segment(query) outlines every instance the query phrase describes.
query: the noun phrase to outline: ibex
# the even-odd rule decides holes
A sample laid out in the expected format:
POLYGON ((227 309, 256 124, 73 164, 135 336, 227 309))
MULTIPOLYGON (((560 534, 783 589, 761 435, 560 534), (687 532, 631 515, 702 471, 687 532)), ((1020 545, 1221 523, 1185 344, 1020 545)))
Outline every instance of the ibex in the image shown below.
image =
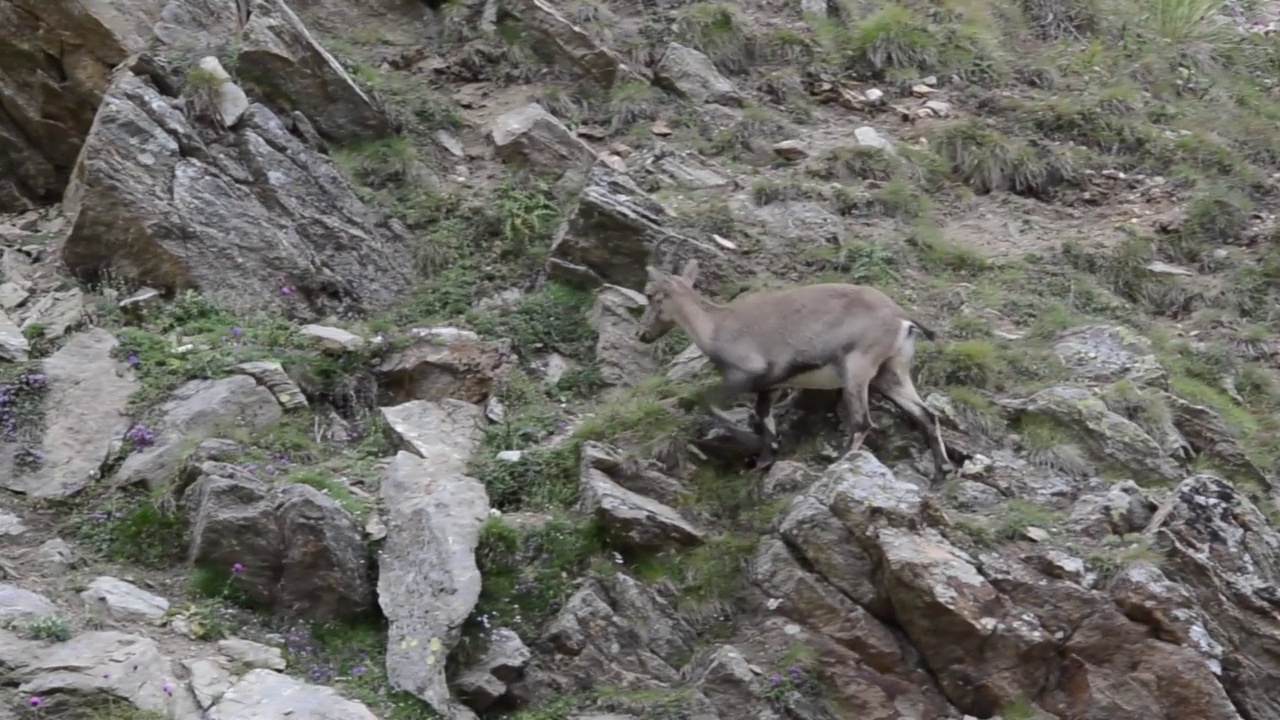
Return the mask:
POLYGON ((910 416, 927 440, 934 462, 934 484, 945 480, 948 464, 937 416, 923 403, 909 375, 917 331, 933 342, 937 334, 911 318, 896 302, 875 288, 850 284, 829 283, 748 294, 722 306, 709 300, 693 289, 698 273, 697 260, 690 260, 678 276, 648 264, 645 292, 649 303, 637 338, 644 343, 655 342, 676 326, 681 327, 721 373, 721 383, 706 395, 710 413, 733 426, 734 421, 719 405, 745 392, 756 393, 753 429, 762 443, 756 468, 771 466, 778 431, 772 413, 772 389, 782 388, 843 390, 850 426, 845 453, 857 450, 874 427, 869 413, 868 390, 872 386, 910 416))

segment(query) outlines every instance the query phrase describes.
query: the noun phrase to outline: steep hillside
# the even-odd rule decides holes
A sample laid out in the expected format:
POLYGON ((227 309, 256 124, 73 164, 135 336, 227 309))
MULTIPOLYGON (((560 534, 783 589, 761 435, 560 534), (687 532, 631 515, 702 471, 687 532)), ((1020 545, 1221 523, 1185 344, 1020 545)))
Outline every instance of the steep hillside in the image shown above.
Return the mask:
POLYGON ((377 718, 665 719, 1280 718, 1280 514, 1280 250, 1274 211, 1280 198, 1280 6, 1203 0, 950 0, 941 3, 526 0, 468 2, 249 0, 219 9, 193 0, 128 0, 113 10, 74 0, 0 1, 0 351, 0 715, 99 720, 377 718), (804 392, 778 414, 779 462, 755 470, 750 438, 717 426, 699 403, 716 372, 679 329, 652 345, 638 343, 647 263, 699 260, 698 289, 718 303, 751 291, 834 280, 878 286, 941 337, 917 343, 916 385, 939 418, 956 473, 934 487, 928 447, 900 411, 872 393, 874 429, 863 450, 844 456, 838 393, 804 392))

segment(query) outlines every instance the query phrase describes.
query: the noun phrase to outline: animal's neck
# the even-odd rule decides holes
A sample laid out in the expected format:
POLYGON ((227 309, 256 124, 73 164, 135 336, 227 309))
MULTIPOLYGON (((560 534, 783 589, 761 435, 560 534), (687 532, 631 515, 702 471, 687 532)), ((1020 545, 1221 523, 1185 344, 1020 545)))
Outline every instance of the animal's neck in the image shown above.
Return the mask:
POLYGON ((675 321, 704 353, 708 354, 713 344, 714 330, 719 316, 723 311, 723 307, 706 299, 694 291, 687 291, 681 294, 680 301, 676 304, 675 321))

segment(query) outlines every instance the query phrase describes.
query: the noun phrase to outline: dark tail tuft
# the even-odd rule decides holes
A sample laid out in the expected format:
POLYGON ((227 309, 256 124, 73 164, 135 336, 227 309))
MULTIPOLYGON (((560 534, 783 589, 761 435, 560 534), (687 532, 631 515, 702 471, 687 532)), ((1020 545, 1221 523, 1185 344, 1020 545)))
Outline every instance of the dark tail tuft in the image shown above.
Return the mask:
POLYGON ((923 334, 926 339, 932 342, 937 341, 937 335, 934 331, 915 320, 911 320, 912 324, 923 334))

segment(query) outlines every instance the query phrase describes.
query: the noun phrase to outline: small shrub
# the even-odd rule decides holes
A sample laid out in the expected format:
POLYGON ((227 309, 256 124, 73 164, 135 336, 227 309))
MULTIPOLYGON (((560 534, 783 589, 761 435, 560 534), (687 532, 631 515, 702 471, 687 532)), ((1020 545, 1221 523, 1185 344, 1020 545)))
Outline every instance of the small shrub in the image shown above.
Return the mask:
POLYGON ((850 180, 872 180, 887 181, 893 178, 898 168, 894 156, 879 147, 858 145, 836 147, 829 151, 823 159, 824 163, 819 176, 829 179, 850 180))
POLYGON ((842 215, 870 214, 902 220, 912 220, 926 217, 933 206, 927 196, 916 187, 904 181, 894 180, 868 193, 858 193, 840 189, 833 196, 837 212, 842 215))
POLYGON ((1068 156, 1042 148, 1037 148, 1012 142, 1001 135, 972 122, 953 125, 937 133, 931 142, 932 149, 950 170, 955 179, 980 194, 987 194, 996 190, 1007 189, 1017 194, 1041 198, 1050 190, 1075 177, 1075 168, 1068 156))
POLYGON ((931 384, 958 385, 974 388, 985 388, 993 386, 1000 372, 1002 363, 1000 350, 994 345, 988 342, 977 340, 967 340, 945 344, 936 356, 927 358, 927 363, 922 363, 921 374, 930 378, 931 384))
POLYGON ((760 179, 753 183, 751 189, 751 197, 754 204, 758 206, 765 206, 777 203, 810 200, 820 198, 821 194, 818 189, 795 182, 789 181, 778 181, 766 179, 760 179))
POLYGON ((596 333, 587 322, 587 313, 594 299, 590 294, 569 286, 551 282, 537 292, 524 296, 514 309, 498 315, 472 315, 471 325, 483 336, 511 340, 515 351, 526 359, 538 352, 555 351, 568 357, 586 361, 593 358, 596 333))
POLYGON ((851 27, 845 50, 847 64, 853 67, 862 67, 878 77, 924 73, 937 65, 940 51, 937 38, 924 18, 909 8, 895 4, 888 4, 851 27))
POLYGON ((609 132, 614 134, 625 132, 642 122, 651 122, 657 119, 662 95, 662 91, 652 85, 641 82, 629 82, 618 85, 611 90, 608 101, 609 123, 609 132))
POLYGON ((1063 521, 1062 514, 1020 499, 1014 499, 1009 502, 1001 516, 995 534, 998 539, 1010 541, 1021 539, 1022 534, 1029 528, 1034 527, 1050 531, 1063 521))
POLYGON ((1101 9, 1097 0, 1019 0, 1019 6, 1029 22, 1042 39, 1051 41, 1067 38, 1077 39, 1094 32, 1098 29, 1101 9))
POLYGON ((825 247, 816 253, 824 262, 825 268, 828 272, 847 278, 847 282, 883 287, 892 287, 900 281, 899 258, 887 249, 880 245, 853 240, 842 240, 839 245, 832 247, 825 247))
POLYGON ((409 181, 412 167, 418 160, 415 148, 406 137, 393 137, 385 139, 356 143, 336 150, 331 154, 334 160, 354 184, 376 190, 386 188, 393 184, 409 181))
POLYGON ((41 445, 45 431, 44 396, 47 391, 47 377, 33 366, 21 364, 7 364, 0 367, 0 452, 10 453, 19 472, 27 472, 40 468, 44 462, 44 454, 41 445))
POLYGON ((984 436, 990 438, 998 438, 1005 431, 1005 423, 998 408, 989 400, 971 388, 960 386, 947 387, 947 394, 965 425, 978 431, 984 436))
POLYGON ((747 73, 757 62, 759 54, 758 40, 750 29, 750 24, 735 4, 722 2, 699 2, 679 9, 672 30, 677 41, 705 53, 721 72, 734 75, 747 73))
POLYGON ((676 588, 677 610, 696 622, 712 622, 727 618, 743 599, 748 586, 744 572, 745 561, 754 550, 756 543, 752 537, 738 537, 725 535, 712 538, 703 545, 688 550, 663 552, 657 555, 633 559, 630 569, 638 576, 648 581, 667 580, 676 588))
POLYGON ((752 143, 769 143, 795 136, 791 125, 767 109, 759 107, 749 107, 743 110, 741 118, 729 126, 715 133, 707 145, 706 150, 708 154, 717 156, 724 155, 735 158, 740 158, 753 149, 752 143))
MULTIPOLYGON (((1223 244, 1230 243, 1246 228, 1253 208, 1248 198, 1237 192, 1216 188, 1190 201, 1187 207, 1186 215, 1180 240, 1186 243, 1223 244)), ((1200 252, 1186 252, 1173 259, 1184 262, 1196 262, 1200 260, 1200 252)))
POLYGON ((1049 420, 1029 414, 1019 419, 1017 430, 1021 439, 1021 445, 1026 452, 1028 461, 1033 465, 1070 475, 1085 476, 1093 472, 1093 465, 1084 452, 1065 429, 1049 420))
POLYGON ((1110 535, 1103 539, 1103 546, 1087 556, 1086 561, 1089 569, 1098 574, 1096 584, 1104 588, 1109 587, 1118 573, 1128 566, 1138 563, 1149 563, 1158 567, 1163 563, 1164 557, 1158 550, 1152 547, 1146 539, 1141 537, 1110 535))
POLYGON ((76 518, 74 534, 97 553, 119 562, 132 562, 146 567, 163 568, 176 564, 184 554, 187 545, 185 522, 180 516, 161 504, 159 497, 131 494, 116 496, 98 504, 91 510, 76 518))
POLYGON ((35 640, 45 640, 57 642, 64 642, 70 639, 73 634, 70 626, 65 619, 55 614, 38 618, 22 626, 21 631, 23 636, 35 640))

